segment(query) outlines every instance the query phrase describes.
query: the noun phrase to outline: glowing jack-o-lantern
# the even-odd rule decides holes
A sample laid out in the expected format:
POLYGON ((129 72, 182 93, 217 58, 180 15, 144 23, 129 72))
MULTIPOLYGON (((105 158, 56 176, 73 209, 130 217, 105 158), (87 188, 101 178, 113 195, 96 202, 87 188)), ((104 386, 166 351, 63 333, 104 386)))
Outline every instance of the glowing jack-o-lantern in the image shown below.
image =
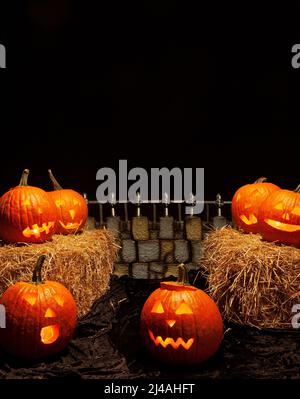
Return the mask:
POLYGON ((263 238, 268 241, 272 241, 295 246, 300 248, 300 184, 295 191, 285 190, 280 190, 273 193, 264 201, 260 208, 258 217, 259 231, 263 238))
POLYGON ((260 206, 265 199, 272 193, 280 189, 279 187, 271 183, 266 182, 266 178, 259 178, 254 184, 250 184, 243 186, 237 190, 233 198, 232 203, 232 217, 237 227, 245 232, 250 233, 258 233, 258 214, 260 206))
POLYGON ((47 193, 43 190, 36 187, 28 186, 27 182, 29 173, 27 168, 23 173, 19 186, 11 189, 2 196, 0 200, 0 236, 4 241, 14 243, 18 242, 33 243, 43 242, 50 239, 54 232, 57 218, 55 206, 49 198, 47 193))
POLYGON ((56 207, 58 221, 55 232, 62 234, 73 234, 83 229, 87 219, 88 215, 88 208, 85 200, 82 195, 75 191, 71 189, 63 189, 54 177, 51 170, 49 170, 49 175, 54 187, 54 191, 48 193, 50 197, 54 203, 56 207))
POLYGON ((0 299, 0 304, 4 305, 6 310, 6 329, 0 329, 0 346, 7 352, 17 357, 32 359, 43 358, 57 353, 66 347, 73 335, 77 319, 77 311, 75 302, 71 294, 64 286, 57 282, 49 281, 42 282, 41 275, 41 268, 46 256, 42 255, 38 260, 33 274, 32 283, 23 282, 19 282, 9 287, 4 293, 0 299))
POLYGON ((221 343, 223 334, 223 325, 221 316, 217 306, 207 294, 193 286, 188 284, 188 276, 186 267, 182 263, 179 267, 179 277, 177 282, 162 282, 159 289, 155 290, 149 297, 144 305, 141 316, 141 332, 143 340, 150 354, 162 361, 175 364, 194 364, 202 362, 212 356, 218 349, 221 343))

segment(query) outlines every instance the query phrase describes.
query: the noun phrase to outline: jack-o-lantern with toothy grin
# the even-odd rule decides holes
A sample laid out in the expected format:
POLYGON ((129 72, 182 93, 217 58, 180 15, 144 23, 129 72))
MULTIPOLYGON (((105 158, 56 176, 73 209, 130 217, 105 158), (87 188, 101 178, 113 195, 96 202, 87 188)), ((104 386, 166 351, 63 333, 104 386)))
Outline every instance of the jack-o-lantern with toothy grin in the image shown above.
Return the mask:
POLYGON ((58 221, 57 223, 55 232, 61 234, 73 234, 82 230, 86 222, 88 215, 88 209, 86 201, 82 195, 75 191, 71 189, 63 189, 59 184, 53 175, 51 170, 48 170, 49 176, 53 184, 54 191, 48 193, 56 208, 58 221))
POLYGON ((10 243, 40 243, 51 239, 54 232, 57 218, 55 207, 45 191, 37 187, 29 186, 27 182, 29 174, 29 169, 24 169, 19 186, 12 188, 1 197, 0 202, 0 235, 3 240, 10 243))
POLYGON ((208 295, 199 289, 188 284, 188 276, 186 267, 182 264, 179 267, 179 277, 177 282, 162 282, 159 288, 152 293, 144 305, 141 316, 141 334, 144 342, 150 354, 164 362, 176 364, 194 364, 202 362, 212 356, 218 349, 221 343, 223 334, 223 325, 221 316, 218 307, 208 295))
POLYGON ((247 233, 258 233, 259 228, 258 221, 258 217, 259 209, 263 201, 272 193, 280 189, 279 187, 271 183, 266 182, 266 178, 261 178, 257 180, 256 179, 255 183, 245 185, 239 188, 235 194, 232 201, 232 217, 237 227, 247 233))
POLYGON ((271 194, 261 205, 258 217, 259 231, 263 238, 268 241, 276 241, 285 244, 300 247, 300 184, 295 191, 285 190, 278 190, 271 194))

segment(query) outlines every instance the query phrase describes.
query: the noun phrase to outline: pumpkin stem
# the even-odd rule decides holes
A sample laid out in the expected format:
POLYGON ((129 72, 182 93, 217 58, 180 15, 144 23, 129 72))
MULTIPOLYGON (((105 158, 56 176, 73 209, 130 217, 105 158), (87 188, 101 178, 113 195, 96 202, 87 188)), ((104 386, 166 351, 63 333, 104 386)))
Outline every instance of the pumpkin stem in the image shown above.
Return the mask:
POLYGON ((58 183, 53 174, 50 168, 48 171, 48 173, 50 178, 52 182, 54 190, 56 191, 58 190, 62 190, 62 188, 60 184, 58 183))
POLYGON ((42 283, 41 270, 44 262, 46 258, 46 256, 45 255, 41 255, 38 259, 34 269, 32 280, 33 283, 41 284, 42 283))
POLYGON ((255 181, 254 184, 261 183, 263 183, 267 181, 267 178, 265 177, 261 177, 255 181))
POLYGON ((22 174, 21 179, 19 185, 20 186, 27 186, 28 184, 29 169, 25 169, 22 174))
POLYGON ((187 268, 182 262, 178 267, 178 276, 177 283, 184 285, 189 285, 188 269, 187 268))
POLYGON ((295 190, 296 193, 300 193, 300 183, 295 190))

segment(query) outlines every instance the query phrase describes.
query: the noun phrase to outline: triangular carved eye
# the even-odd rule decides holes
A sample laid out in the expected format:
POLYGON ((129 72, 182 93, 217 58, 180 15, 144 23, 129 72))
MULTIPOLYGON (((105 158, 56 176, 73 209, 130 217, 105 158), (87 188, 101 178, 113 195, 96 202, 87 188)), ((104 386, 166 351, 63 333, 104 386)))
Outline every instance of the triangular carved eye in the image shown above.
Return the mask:
POLYGON ((182 302, 178 309, 177 309, 175 313, 178 315, 187 314, 193 314, 193 312, 189 306, 184 302, 182 302))
POLYGON ((30 294, 26 294, 22 297, 32 306, 34 306, 37 300, 37 295, 33 293, 28 293, 30 294))
POLYGON ((65 201, 60 199, 55 200, 55 203, 56 207, 61 207, 65 205, 65 201))
POLYGON ((156 301, 151 311, 151 313, 158 313, 160 314, 164 313, 164 309, 162 304, 160 300, 156 301))
POLYGON ((299 216, 300 216, 300 206, 296 206, 291 213, 294 215, 299 216))
POLYGON ((64 299, 59 295, 55 295, 54 298, 54 299, 59 306, 63 307, 64 303, 64 299))

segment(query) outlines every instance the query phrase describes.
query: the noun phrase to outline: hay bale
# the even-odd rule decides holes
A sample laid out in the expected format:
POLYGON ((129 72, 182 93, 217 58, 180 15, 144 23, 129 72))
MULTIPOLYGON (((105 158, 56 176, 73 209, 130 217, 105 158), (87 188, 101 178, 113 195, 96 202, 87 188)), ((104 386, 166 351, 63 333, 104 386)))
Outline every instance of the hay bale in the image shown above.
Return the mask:
POLYGON ((208 281, 210 293, 219 306, 224 318, 229 321, 243 325, 247 325, 262 328, 291 328, 292 314, 293 305, 300 303, 300 250, 296 248, 262 241, 260 235, 243 234, 231 228, 227 227, 210 233, 203 242, 204 256, 202 262, 208 274, 208 281))
POLYGON ((9 285, 17 281, 30 281, 32 276, 33 267, 38 257, 42 254, 47 254, 43 269, 43 278, 49 280, 54 280, 62 283, 71 291, 77 303, 79 316, 86 314, 95 300, 102 296, 107 290, 109 285, 110 275, 119 249, 115 243, 113 235, 107 230, 90 230, 77 235, 57 235, 53 236, 53 240, 42 244, 34 244, 21 246, 7 245, 0 247, 0 294, 2 294, 9 285))

